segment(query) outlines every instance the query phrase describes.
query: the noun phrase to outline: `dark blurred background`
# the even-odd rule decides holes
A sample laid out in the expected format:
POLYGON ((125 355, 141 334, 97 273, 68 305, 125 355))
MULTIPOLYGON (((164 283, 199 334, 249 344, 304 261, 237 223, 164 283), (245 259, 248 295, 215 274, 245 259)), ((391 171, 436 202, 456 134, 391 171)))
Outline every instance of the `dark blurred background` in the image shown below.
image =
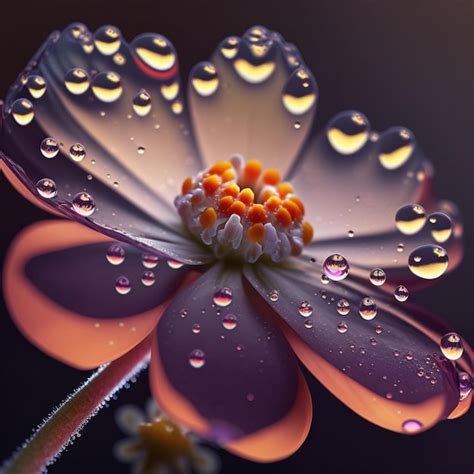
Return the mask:
MULTIPOLYGON (((374 128, 381 129, 391 125, 403 125, 412 129, 436 168, 435 182, 439 196, 451 199, 460 206, 465 222, 466 257, 460 268, 434 289, 428 289, 413 298, 448 318, 456 328, 474 344, 474 300, 472 288, 474 265, 473 239, 474 231, 473 166, 474 103, 474 2, 470 0, 292 0, 267 2, 259 1, 135 1, 63 0, 20 1, 4 0, 1 9, 0 45, 1 51, 0 96, 4 96, 9 85, 51 31, 63 28, 73 21, 83 21, 92 30, 105 23, 116 24, 129 40, 142 31, 156 31, 171 39, 178 50, 184 78, 194 63, 208 58, 218 41, 230 34, 240 34, 253 24, 262 24, 279 31, 299 48, 318 81, 321 96, 316 126, 322 126, 330 116, 343 109, 358 109, 367 114, 374 128)), ((310 381, 314 396, 314 423, 309 439, 291 459, 271 465, 260 465, 241 460, 220 451, 224 473, 352 473, 473 473, 474 410, 460 419, 443 423, 420 436, 408 437, 385 431, 364 421, 340 403, 315 381, 310 381)), ((54 406, 86 377, 86 373, 71 369, 49 358, 27 342, 11 323, 2 301, 0 308, 1 386, 0 459, 7 457, 54 406)), ((54 473, 126 473, 130 468, 114 460, 111 445, 122 436, 113 419, 114 410, 124 402, 142 403, 148 396, 147 376, 142 376, 132 388, 126 391, 86 427, 82 436, 50 470, 54 473)), ((3 218, 0 242, 2 260, 10 242, 18 231, 32 222, 49 217, 21 197, 0 176, 0 199, 3 218)))

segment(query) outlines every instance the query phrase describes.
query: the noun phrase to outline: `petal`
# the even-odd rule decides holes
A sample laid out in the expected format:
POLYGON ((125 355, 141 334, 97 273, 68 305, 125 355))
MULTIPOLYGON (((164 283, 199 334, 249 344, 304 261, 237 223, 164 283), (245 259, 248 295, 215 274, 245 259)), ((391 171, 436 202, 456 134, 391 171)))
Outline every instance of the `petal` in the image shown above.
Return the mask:
POLYGON ((236 154, 242 154, 248 159, 261 159, 265 166, 277 167, 283 173, 288 169, 303 143, 312 123, 317 95, 317 86, 311 73, 304 64, 296 48, 287 42, 277 33, 272 32, 263 27, 258 26, 248 29, 242 38, 230 37, 221 42, 212 59, 212 63, 200 63, 192 70, 189 82, 189 99, 194 130, 202 154, 208 165, 236 154))
POLYGON ((184 247, 186 239, 181 236, 180 222, 173 205, 174 197, 179 193, 181 180, 201 167, 189 133, 189 125, 184 113, 176 114, 172 109, 177 101, 182 105, 182 96, 178 95, 172 103, 163 97, 163 91, 173 83, 180 92, 176 53, 167 39, 158 35, 147 34, 137 38, 128 46, 115 27, 100 28, 95 34, 95 43, 90 42, 91 35, 84 25, 74 24, 61 33, 53 33, 10 90, 5 103, 0 147, 9 170, 34 194, 38 194, 35 185, 39 179, 48 178, 55 182, 58 195, 51 199, 41 198, 44 203, 73 218, 124 240, 139 238, 142 245, 147 245, 174 258, 192 257, 193 246, 198 261, 206 251, 191 243, 184 247), (163 76, 156 77, 147 70, 143 72, 139 55, 157 43, 165 45, 176 64, 163 76), (72 202, 75 195, 83 192, 90 194, 96 203, 95 212, 87 218, 74 212, 72 202), (107 31, 116 34, 119 48, 114 55, 103 55, 95 45, 107 31), (40 146, 50 136, 60 149, 56 153, 51 145, 45 157, 40 146), (40 97, 30 83, 39 77, 43 81, 44 91, 40 97), (143 116, 143 98, 149 98, 152 107, 147 115, 143 116), (143 90, 143 95, 138 107, 135 98, 143 90), (79 68, 80 73, 72 74, 73 68, 79 68))
POLYGON ((151 332, 169 299, 182 282, 188 267, 173 271, 163 260, 153 270, 156 280, 154 285, 146 286, 140 282, 145 269, 141 261, 141 254, 135 247, 124 244, 125 261, 116 267, 106 260, 106 252, 113 241, 80 225, 65 221, 47 221, 30 226, 17 237, 8 252, 4 272, 4 293, 10 314, 21 331, 31 342, 50 355, 70 365, 80 368, 92 368, 119 357, 130 350, 151 332), (121 295, 115 289, 116 281, 119 276, 127 276, 132 287, 129 294, 121 295))
MULTIPOLYGON (((284 329, 290 343, 300 359, 319 380, 344 403, 364 418, 387 429, 404 433, 425 430, 449 416, 459 403, 459 394, 456 371, 452 362, 440 357, 438 342, 441 335, 413 317, 422 314, 412 307, 409 314, 399 306, 385 302, 382 294, 374 297, 378 308, 377 317, 371 321, 364 320, 357 314, 360 300, 367 295, 362 287, 347 283, 332 285, 324 290, 311 282, 307 275, 298 270, 254 266, 246 268, 246 276, 253 286, 282 318, 284 329), (351 310, 348 316, 338 315, 335 302, 343 297, 349 301, 351 310), (297 309, 304 300, 314 308, 310 318, 303 318, 297 309), (279 290, 279 299, 273 302, 267 297, 272 289, 279 290), (348 325, 338 330, 340 323, 348 325), (308 319, 312 320, 312 325, 307 324, 308 319)), ((462 364, 472 366, 467 354, 462 364)))
POLYGON ((303 442, 309 430, 312 408, 308 389, 289 346, 280 332, 269 319, 268 311, 256 294, 249 294, 243 283, 240 269, 217 264, 175 299, 161 318, 157 329, 150 370, 152 391, 159 404, 167 414, 199 434, 222 444, 233 453, 257 461, 266 462, 284 458, 293 453, 303 442), (227 287, 232 293, 231 303, 226 308, 212 303, 215 292, 227 287), (229 314, 235 315, 237 324, 234 329, 226 329, 223 325, 229 314), (191 360, 191 354, 199 355, 196 350, 202 351, 204 364, 199 364, 200 360, 191 360))

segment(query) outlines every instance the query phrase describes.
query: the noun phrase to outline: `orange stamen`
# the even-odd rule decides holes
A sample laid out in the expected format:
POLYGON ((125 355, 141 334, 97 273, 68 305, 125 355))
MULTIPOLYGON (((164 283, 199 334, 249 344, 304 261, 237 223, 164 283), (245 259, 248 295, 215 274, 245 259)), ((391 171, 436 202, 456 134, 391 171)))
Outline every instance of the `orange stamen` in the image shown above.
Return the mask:
POLYGON ((260 204, 254 204, 254 205, 250 207, 247 217, 249 221, 255 223, 259 223, 266 222, 267 218, 267 215, 264 206, 260 204))
POLYGON ((261 223, 256 223, 254 224, 248 228, 247 232, 247 236, 250 241, 254 243, 262 243, 264 239, 265 232, 264 225, 261 223))
POLYGON ((244 188, 239 194, 239 200, 246 204, 249 207, 252 203, 253 205, 254 197, 254 192, 249 188, 244 188))
POLYGON ((232 168, 232 164, 228 161, 220 161, 211 166, 208 170, 208 171, 210 175, 214 174, 221 175, 227 170, 231 168, 232 168))
POLYGON ((217 218, 217 215, 214 209, 215 208, 207 207, 201 214, 199 219, 201 224, 204 228, 208 228, 212 226, 215 222, 217 218))
POLYGON ((290 183, 286 182, 281 182, 277 187, 277 189, 281 198, 283 199, 289 194, 294 192, 293 187, 290 183))
POLYGON ((291 214, 290 214, 288 210, 283 207, 282 207, 277 211, 276 216, 278 220, 283 227, 288 227, 292 222, 291 214))
POLYGON ((188 177, 183 181, 182 186, 182 193, 183 195, 189 193, 192 189, 193 185, 193 181, 191 177, 188 177))
POLYGON ((232 215, 232 214, 236 214, 242 217, 244 216, 247 208, 245 204, 241 201, 235 201, 227 210, 227 214, 232 215))
POLYGON ((265 184, 272 185, 277 185, 281 180, 281 176, 280 172, 276 169, 267 169, 263 174, 262 180, 265 184))
POLYGON ((302 229, 302 236, 304 245, 306 246, 310 244, 312 240, 314 235, 314 231, 312 226, 309 222, 305 221, 303 224, 302 229))
POLYGON ((216 192, 219 187, 221 183, 221 180, 219 176, 215 174, 214 174, 204 178, 202 185, 207 195, 212 195, 216 192))

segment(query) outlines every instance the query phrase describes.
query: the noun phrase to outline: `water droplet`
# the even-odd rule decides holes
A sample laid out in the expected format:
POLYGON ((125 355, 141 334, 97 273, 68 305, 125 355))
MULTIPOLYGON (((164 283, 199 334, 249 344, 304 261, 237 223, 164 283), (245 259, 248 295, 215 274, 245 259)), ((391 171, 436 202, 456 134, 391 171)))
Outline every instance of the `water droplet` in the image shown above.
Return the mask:
POLYGON ((57 156, 59 152, 59 146, 57 142, 51 137, 47 137, 42 141, 40 146, 40 150, 43 156, 48 159, 51 159, 57 156))
POLYGON ((151 98, 148 92, 144 89, 140 90, 134 98, 132 103, 133 109, 138 116, 143 117, 149 114, 152 107, 151 98))
POLYGON ((397 246, 397 251, 398 253, 402 253, 404 250, 404 245, 403 243, 399 243, 397 246))
POLYGON ((377 307, 373 299, 369 297, 364 297, 360 302, 359 309, 359 313, 361 317, 365 320, 371 320, 375 318, 377 314, 377 307))
POLYGON ((338 254, 333 254, 326 258, 325 263, 324 261, 323 269, 328 278, 334 281, 339 281, 345 279, 349 273, 349 266, 347 261, 342 255, 338 254))
POLYGON ((27 80, 26 85, 27 88, 33 98, 38 99, 42 97, 46 91, 47 87, 46 81, 42 76, 36 75, 30 75, 27 80))
POLYGON ((192 367, 198 369, 198 368, 202 368, 205 364, 205 354, 202 350, 198 349, 194 349, 191 353, 189 358, 189 362, 192 367))
POLYGON ((237 316, 236 316, 233 314, 227 314, 223 319, 223 327, 228 330, 233 330, 236 328, 237 324, 237 316))
POLYGON ((308 301, 304 301, 299 305, 298 310, 300 315, 306 318, 312 315, 313 311, 313 309, 311 305, 310 305, 308 301))
POLYGON ((96 75, 94 78, 92 86, 92 90, 95 96, 101 101, 106 103, 110 103, 114 102, 119 99, 122 94, 123 90, 120 77, 117 73, 109 71, 107 72, 102 72, 96 75))
POLYGON ((321 276, 321 280, 320 278, 321 283, 325 285, 329 284, 331 280, 329 278, 324 272, 321 276))
POLYGON ((126 59, 124 55, 120 53, 116 53, 113 57, 113 60, 116 65, 122 66, 126 63, 126 59))
POLYGON ((199 95, 203 97, 207 97, 213 95, 216 91, 219 85, 219 80, 215 66, 209 62, 202 62, 193 67, 191 74, 191 82, 194 89, 199 95))
POLYGON ((69 155, 73 161, 78 162, 82 161, 86 156, 86 151, 84 147, 84 146, 79 143, 76 143, 70 146, 69 155))
POLYGON ((313 323, 311 319, 306 319, 304 322, 304 324, 305 328, 310 329, 313 327, 313 323))
POLYGON ((44 178, 39 180, 36 184, 36 188, 38 192, 39 195, 46 199, 50 199, 55 197, 57 194, 57 189, 56 185, 54 181, 48 178, 44 178))
POLYGON ((446 270, 448 266, 448 255, 445 249, 436 245, 424 245, 413 250, 408 259, 408 264, 411 272, 420 277, 426 279, 434 279, 440 277, 446 270))
POLYGON ((402 207, 398 210, 395 217, 395 221, 397 229, 401 232, 406 235, 411 235, 415 234, 421 230, 425 224, 426 220, 426 211, 421 205, 417 204, 410 204, 402 207))
POLYGON ((348 232, 348 236, 349 238, 353 238, 355 234, 354 235, 354 231, 350 230, 348 232))
POLYGON ((88 193, 82 192, 75 195, 72 202, 74 211, 80 215, 86 217, 91 216, 94 212, 96 208, 95 201, 88 193))
POLYGON ((232 59, 236 56, 238 51, 238 47, 240 40, 238 37, 234 36, 230 36, 222 41, 219 48, 222 55, 227 59, 232 59))
POLYGON ((279 298, 279 294, 278 290, 274 289, 272 289, 269 294, 269 297, 272 302, 277 302, 279 298))
POLYGON ((299 68, 293 72, 283 89, 282 101, 287 111, 295 115, 302 115, 308 112, 315 105, 317 96, 317 86, 310 72, 303 68, 299 68))
POLYGON ((471 392, 473 387, 473 382, 469 374, 465 372, 459 372, 458 376, 459 380, 459 388, 460 400, 463 400, 467 398, 471 392))
POLYGON ((327 138, 332 147, 339 153, 344 155, 348 155, 358 152, 367 142, 369 137, 370 127, 368 119, 362 113, 354 111, 346 111, 338 114, 330 121, 327 127, 327 138))
POLYGON ((122 246, 115 244, 113 244, 108 247, 106 254, 106 258, 109 263, 113 265, 120 265, 125 259, 125 251, 122 246))
POLYGON ((407 420, 402 423, 402 429, 407 433, 414 433, 419 432, 422 427, 422 425, 419 421, 415 420, 407 420))
POLYGON ((431 231, 432 236, 436 242, 441 243, 445 242, 451 237, 453 228, 452 222, 449 216, 442 212, 436 212, 429 215, 428 219, 429 227, 431 231))
POLYGON ((201 328, 200 324, 196 323, 192 326, 192 332, 195 334, 199 334, 201 330, 201 328))
POLYGON ((131 284, 128 278, 124 276, 119 276, 121 277, 118 277, 115 283, 115 291, 121 295, 125 295, 128 294, 131 290, 131 284))
POLYGON ((140 155, 143 155, 144 154, 146 150, 145 147, 141 146, 140 145, 137 149, 137 153, 140 155))
POLYGON ((20 98, 14 101, 11 107, 11 112, 14 119, 19 125, 24 126, 29 124, 33 120, 34 116, 33 104, 27 99, 20 98))
POLYGON ((337 311, 340 315, 346 316, 350 311, 350 304, 348 300, 343 298, 336 303, 336 307, 337 311))
POLYGON ((90 84, 90 80, 89 76, 86 71, 80 68, 74 68, 66 73, 64 82, 66 87, 69 92, 75 95, 80 95, 85 93, 89 88, 90 84))
POLYGON ((182 268, 184 265, 184 263, 175 260, 169 259, 167 261, 167 266, 168 264, 169 268, 176 270, 182 268))
POLYGON ((340 322, 337 326, 337 331, 342 334, 346 333, 348 329, 348 325, 346 323, 342 322, 340 322))
POLYGON ((215 304, 220 307, 225 307, 229 306, 232 302, 232 290, 226 287, 219 289, 214 293, 213 300, 214 304, 215 304))
POLYGON ((156 281, 156 278, 154 272, 147 270, 142 274, 141 281, 143 285, 148 287, 153 285, 156 281))
POLYGON ((443 354, 447 359, 452 360, 458 360, 463 354, 463 343, 461 338, 456 332, 451 332, 444 335, 441 339, 440 344, 440 348, 443 354))
POLYGON ((183 110, 183 106, 182 102, 178 101, 176 101, 172 103, 171 107, 172 111, 175 115, 179 115, 181 114, 183 110))
POLYGON ((394 292, 394 296, 397 301, 402 302, 406 301, 408 299, 409 295, 408 289, 403 285, 399 285, 395 290, 394 292))
POLYGON ((392 127, 382 133, 378 142, 379 150, 379 159, 382 165, 385 169, 392 170, 399 168, 405 164, 411 156, 415 147, 415 139, 411 131, 405 128, 397 127, 392 127))
POLYGON ((148 269, 152 269, 156 267, 157 266, 159 261, 159 257, 157 255, 151 254, 143 254, 141 259, 142 263, 143 266, 148 269))
POLYGON ((165 100, 170 101, 174 100, 178 96, 180 89, 180 85, 178 81, 173 80, 170 82, 166 82, 161 85, 160 90, 161 94, 165 100))
POLYGON ((297 121, 293 123, 293 127, 296 129, 300 129, 301 127, 301 122, 297 121))
POLYGON ((97 30, 94 35, 94 43, 98 51, 103 55, 110 56, 114 54, 119 50, 121 43, 121 38, 120 33, 118 29, 112 26, 103 26, 97 30))
POLYGON ((382 326, 378 325, 375 328, 375 329, 376 334, 380 334, 384 331, 383 330, 382 326))
POLYGON ((257 44, 250 44, 246 42, 241 42, 238 54, 233 63, 234 68, 238 75, 245 81, 252 84, 259 84, 265 82, 274 72, 276 65, 274 58, 275 48, 272 47, 274 43, 270 41, 262 41, 257 44))
POLYGON ((376 286, 382 286, 386 281, 386 275, 383 269, 378 268, 374 268, 370 273, 370 274, 369 278, 371 283, 376 286))
POLYGON ((146 33, 140 35, 134 39, 131 45, 138 58, 147 66, 156 71, 166 71, 172 68, 176 62, 176 56, 174 48, 167 38, 158 34, 150 33, 146 33))

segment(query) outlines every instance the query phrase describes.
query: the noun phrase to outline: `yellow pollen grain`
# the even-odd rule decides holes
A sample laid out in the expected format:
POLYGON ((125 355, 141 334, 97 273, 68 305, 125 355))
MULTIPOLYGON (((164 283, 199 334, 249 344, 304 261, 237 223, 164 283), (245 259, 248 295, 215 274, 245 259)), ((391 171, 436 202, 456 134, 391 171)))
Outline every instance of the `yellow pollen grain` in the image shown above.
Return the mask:
POLYGON ((183 181, 182 186, 182 193, 183 195, 189 193, 192 189, 193 185, 193 181, 191 177, 188 177, 183 181))
POLYGON ((255 223, 259 223, 266 222, 267 218, 267 216, 264 205, 258 204, 254 204, 254 205, 250 207, 247 217, 249 221, 255 223))
POLYGON ((281 204, 281 200, 278 196, 272 195, 265 201, 265 205, 267 209, 271 212, 275 211, 279 208, 281 204))
POLYGON ((314 235, 314 231, 312 226, 309 222, 305 221, 303 224, 302 229, 302 237, 304 245, 306 246, 310 244, 312 240, 314 235))
POLYGON ((264 239, 265 233, 264 225, 261 223, 256 223, 254 224, 248 228, 247 233, 247 239, 253 243, 262 243, 264 239))
POLYGON ((229 208, 233 203, 234 202, 234 198, 232 196, 228 195, 223 197, 219 200, 219 208, 221 212, 226 213, 229 208))
POLYGON ((294 192, 293 187, 290 183, 286 182, 281 182, 277 187, 278 192, 281 198, 283 199, 289 194, 294 192))
POLYGON ((249 188, 244 188, 239 194, 238 199, 248 206, 252 205, 253 204, 254 198, 254 192, 249 188))
POLYGON ((237 198, 238 195, 240 191, 240 187, 235 183, 231 183, 224 188, 222 192, 222 195, 227 196, 231 196, 235 198, 237 198))
POLYGON ((221 183, 221 180, 219 176, 215 174, 209 176, 204 179, 202 185, 207 195, 211 195, 215 193, 219 187, 221 183))
POLYGON ((216 211, 213 209, 215 208, 207 207, 201 214, 199 219, 200 223, 203 227, 204 228, 208 228, 212 226, 215 222, 217 218, 217 216, 216 211))
POLYGON ((288 210, 282 207, 276 212, 276 216, 280 224, 284 227, 288 227, 292 223, 292 219, 291 215, 288 210))
POLYGON ((266 202, 271 196, 276 196, 276 193, 270 188, 264 188, 260 193, 259 197, 262 202, 266 202))
POLYGON ((263 174, 262 181, 266 184, 275 186, 276 185, 281 182, 281 177, 280 172, 276 169, 267 169, 263 174))

